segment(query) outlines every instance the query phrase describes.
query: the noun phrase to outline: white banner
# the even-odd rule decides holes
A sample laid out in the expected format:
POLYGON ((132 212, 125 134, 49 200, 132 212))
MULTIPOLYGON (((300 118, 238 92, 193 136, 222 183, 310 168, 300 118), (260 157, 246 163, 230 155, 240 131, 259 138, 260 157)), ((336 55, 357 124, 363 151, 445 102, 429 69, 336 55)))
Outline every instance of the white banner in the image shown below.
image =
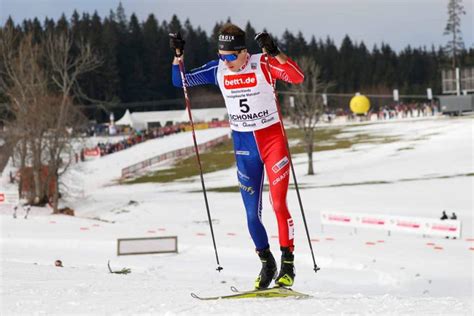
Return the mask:
POLYGON ((423 235, 424 234, 424 224, 426 220, 431 220, 426 218, 404 217, 390 216, 386 216, 390 222, 388 229, 390 231, 397 231, 409 233, 415 233, 423 235))
POLYGON ((100 156, 100 149, 99 147, 96 147, 92 148, 88 148, 84 149, 84 157, 87 159, 92 159, 99 158, 100 156))
POLYGON ((178 253, 178 245, 177 236, 167 236, 165 237, 158 237, 136 238, 123 238, 117 240, 117 255, 135 255, 146 254, 169 253, 178 253))
POLYGON ((356 223, 358 224, 358 227, 365 228, 377 229, 382 230, 388 230, 388 228, 390 224, 386 217, 377 215, 365 214, 355 215, 356 219, 356 223))
POLYGON ((450 237, 460 238, 461 232, 461 222, 458 220, 442 220, 427 218, 394 216, 371 214, 348 213, 338 212, 322 212, 320 214, 322 225, 330 225, 343 226, 355 228, 365 228, 383 230, 387 231, 411 233, 422 235, 450 237))
POLYGON ((355 227, 356 225, 352 214, 345 213, 331 212, 321 212, 320 215, 322 224, 334 225, 351 227, 355 227))
POLYGON ((19 203, 19 195, 17 191, 0 191, 0 205, 18 205, 19 203))
POLYGON ((427 96, 428 100, 432 100, 433 98, 432 90, 431 88, 427 88, 427 96))
POLYGON ((425 229, 426 235, 437 236, 446 236, 460 238, 461 232, 461 222, 458 220, 443 220, 445 221, 437 220, 427 220, 425 224, 425 229))
POLYGON ((399 100, 399 93, 398 89, 394 89, 393 92, 393 97, 394 101, 398 102, 399 100))

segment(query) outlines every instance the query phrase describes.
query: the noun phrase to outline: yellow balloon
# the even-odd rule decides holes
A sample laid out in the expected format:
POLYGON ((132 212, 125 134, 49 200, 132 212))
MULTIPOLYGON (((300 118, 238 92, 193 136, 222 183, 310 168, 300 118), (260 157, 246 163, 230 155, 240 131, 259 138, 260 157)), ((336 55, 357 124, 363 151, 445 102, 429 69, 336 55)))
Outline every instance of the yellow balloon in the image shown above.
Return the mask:
POLYGON ((370 100, 365 96, 361 95, 357 95, 352 98, 350 102, 350 108, 353 113, 358 114, 364 114, 368 112, 370 108, 370 100))

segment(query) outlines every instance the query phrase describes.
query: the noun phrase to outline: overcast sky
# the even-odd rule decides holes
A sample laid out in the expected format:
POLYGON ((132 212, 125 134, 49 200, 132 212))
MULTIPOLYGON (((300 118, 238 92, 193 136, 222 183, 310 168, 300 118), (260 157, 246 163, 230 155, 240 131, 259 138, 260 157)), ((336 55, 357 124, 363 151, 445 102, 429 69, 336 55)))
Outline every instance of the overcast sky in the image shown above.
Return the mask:
MULTIPOLYGON (((447 0, 270 0, 121 0, 128 16, 135 11, 140 20, 144 20, 152 12, 160 22, 164 20, 169 21, 172 15, 176 14, 183 23, 188 17, 194 27, 200 26, 209 34, 216 22, 225 20, 230 16, 233 22, 243 27, 248 20, 259 31, 266 27, 271 33, 280 36, 287 29, 295 34, 300 30, 308 41, 313 34, 318 38, 325 38, 328 34, 339 45, 345 34, 358 41, 363 40, 369 48, 382 42, 390 44, 397 51, 409 45, 418 46, 445 45, 448 36, 442 36, 447 19, 447 0)), ((118 6, 119 0, 0 0, 0 21, 2 25, 10 14, 17 23, 23 19, 38 17, 41 21, 46 17, 57 19, 64 12, 69 18, 75 8, 79 11, 92 13, 96 10, 102 17, 107 16, 110 10, 118 6)), ((463 0, 466 15, 462 16, 462 34, 466 47, 474 47, 473 40, 474 27, 473 10, 473 0, 463 0)))

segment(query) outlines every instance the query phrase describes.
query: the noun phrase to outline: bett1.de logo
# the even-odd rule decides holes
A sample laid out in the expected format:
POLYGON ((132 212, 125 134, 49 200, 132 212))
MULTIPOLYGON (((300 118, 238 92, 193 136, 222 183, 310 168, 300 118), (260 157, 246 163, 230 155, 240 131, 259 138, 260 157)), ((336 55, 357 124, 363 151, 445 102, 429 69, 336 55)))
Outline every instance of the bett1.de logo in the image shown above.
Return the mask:
POLYGON ((247 74, 225 75, 224 78, 224 87, 227 89, 235 89, 246 88, 255 87, 257 84, 257 79, 255 73, 245 73, 247 74))

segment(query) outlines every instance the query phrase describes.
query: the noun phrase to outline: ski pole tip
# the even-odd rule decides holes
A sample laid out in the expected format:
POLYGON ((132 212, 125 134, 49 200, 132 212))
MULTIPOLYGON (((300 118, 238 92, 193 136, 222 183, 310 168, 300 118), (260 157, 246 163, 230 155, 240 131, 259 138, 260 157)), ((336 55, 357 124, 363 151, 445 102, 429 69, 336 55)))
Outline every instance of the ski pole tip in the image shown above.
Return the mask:
POLYGON ((315 265, 313 271, 314 269, 315 274, 316 273, 321 269, 319 267, 315 265))
POLYGON ((219 266, 215 269, 219 272, 224 269, 220 266, 219 266))

